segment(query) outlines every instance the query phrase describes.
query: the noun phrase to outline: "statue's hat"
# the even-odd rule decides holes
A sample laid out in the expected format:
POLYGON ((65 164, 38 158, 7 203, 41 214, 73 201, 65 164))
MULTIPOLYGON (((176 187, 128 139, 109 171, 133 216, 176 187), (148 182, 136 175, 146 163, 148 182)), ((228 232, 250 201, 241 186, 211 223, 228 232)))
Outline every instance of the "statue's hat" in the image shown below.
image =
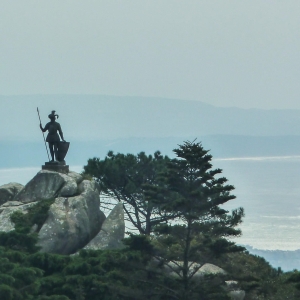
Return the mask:
POLYGON ((59 117, 56 113, 55 115, 55 110, 54 110, 51 112, 52 113, 47 116, 51 119, 53 118, 56 119, 54 118, 59 118, 59 117))

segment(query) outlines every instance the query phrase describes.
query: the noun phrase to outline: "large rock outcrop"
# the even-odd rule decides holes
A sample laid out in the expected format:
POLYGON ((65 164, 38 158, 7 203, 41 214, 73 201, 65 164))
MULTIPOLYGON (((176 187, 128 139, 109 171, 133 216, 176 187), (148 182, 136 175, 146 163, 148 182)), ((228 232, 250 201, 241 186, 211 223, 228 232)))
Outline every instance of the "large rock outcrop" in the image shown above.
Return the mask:
POLYGON ((51 205, 48 218, 42 227, 39 233, 39 241, 38 245, 41 246, 41 251, 46 252, 64 254, 70 254, 75 252, 89 242, 100 230, 102 224, 105 219, 104 213, 100 211, 99 206, 100 204, 98 195, 94 191, 90 190, 85 193, 78 196, 68 198, 60 197, 56 198, 55 202, 51 205))
MULTIPOLYGON (((43 252, 63 254, 71 254, 81 249, 92 241, 90 249, 97 249, 118 248, 122 246, 121 241, 124 237, 125 231, 123 206, 118 204, 108 217, 107 222, 104 222, 106 218, 104 214, 100 209, 99 185, 95 181, 85 180, 80 174, 73 172, 66 174, 46 170, 42 170, 31 180, 24 187, 22 186, 10 193, 10 198, 6 197, 5 203, 0 206, 0 231, 8 232, 14 229, 14 225, 10 218, 11 214, 17 211, 27 214, 28 208, 41 201, 53 199, 54 203, 49 207, 48 216, 38 233, 39 239, 38 244, 43 252), (15 201, 6 201, 11 198, 15 201)), ((12 186, 5 187, 6 191, 12 190, 12 186)), ((14 184, 15 187, 19 185, 14 184)))
POLYGON ((109 215, 103 224, 100 231, 95 238, 90 241, 83 249, 92 250, 103 249, 101 250, 110 249, 116 249, 123 248, 124 244, 122 243, 122 239, 124 239, 125 226, 124 217, 124 212, 122 203, 118 203, 114 208, 109 215))
POLYGON ((73 172, 69 175, 50 171, 41 171, 31 180, 19 194, 17 198, 26 203, 33 200, 40 199, 41 202, 44 199, 55 198, 55 202, 50 206, 48 218, 39 232, 39 240, 38 244, 41 248, 42 252, 65 254, 70 254, 75 252, 89 242, 100 230, 102 224, 105 219, 104 213, 100 211, 100 205, 99 192, 96 185, 93 181, 83 180, 82 176, 73 172))

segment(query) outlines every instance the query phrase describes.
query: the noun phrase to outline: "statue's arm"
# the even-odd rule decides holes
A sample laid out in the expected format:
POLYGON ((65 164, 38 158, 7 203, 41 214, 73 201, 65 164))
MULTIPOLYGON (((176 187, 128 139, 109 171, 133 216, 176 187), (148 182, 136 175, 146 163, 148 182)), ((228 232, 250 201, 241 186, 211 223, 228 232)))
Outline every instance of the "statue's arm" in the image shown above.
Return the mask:
POLYGON ((45 132, 46 130, 47 132, 48 126, 47 126, 49 124, 46 124, 46 125, 43 129, 41 122, 40 124, 40 127, 41 131, 45 132))

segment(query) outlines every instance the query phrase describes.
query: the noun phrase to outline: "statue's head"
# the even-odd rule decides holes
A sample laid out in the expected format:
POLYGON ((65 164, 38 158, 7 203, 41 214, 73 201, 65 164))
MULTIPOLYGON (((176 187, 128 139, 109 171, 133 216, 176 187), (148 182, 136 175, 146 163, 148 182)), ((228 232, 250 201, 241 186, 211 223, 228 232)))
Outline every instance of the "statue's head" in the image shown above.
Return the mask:
POLYGON ((59 117, 56 113, 55 115, 55 110, 54 110, 51 112, 52 113, 47 116, 52 120, 54 120, 59 117))

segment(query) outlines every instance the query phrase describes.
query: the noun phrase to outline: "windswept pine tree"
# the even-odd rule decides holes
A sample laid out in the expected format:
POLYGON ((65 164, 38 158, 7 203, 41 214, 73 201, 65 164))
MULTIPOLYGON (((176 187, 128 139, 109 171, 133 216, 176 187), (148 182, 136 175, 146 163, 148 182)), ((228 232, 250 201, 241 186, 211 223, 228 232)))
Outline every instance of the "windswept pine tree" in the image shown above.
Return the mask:
POLYGON ((161 225, 156 227, 157 237, 156 242, 160 250, 160 254, 164 259, 173 263, 173 270, 182 281, 182 289, 180 299, 196 299, 199 295, 199 288, 192 279, 204 262, 209 262, 213 256, 219 256, 225 253, 244 250, 227 238, 238 236, 242 233, 236 226, 240 224, 244 215, 243 209, 239 208, 230 212, 222 208, 223 204, 236 198, 231 192, 235 189, 232 185, 228 185, 225 177, 220 176, 222 171, 218 169, 212 169, 212 158, 199 142, 186 142, 174 151, 177 157, 169 162, 165 171, 161 178, 161 186, 148 186, 147 195, 153 202, 157 201, 162 209, 176 217, 172 223, 161 225))

